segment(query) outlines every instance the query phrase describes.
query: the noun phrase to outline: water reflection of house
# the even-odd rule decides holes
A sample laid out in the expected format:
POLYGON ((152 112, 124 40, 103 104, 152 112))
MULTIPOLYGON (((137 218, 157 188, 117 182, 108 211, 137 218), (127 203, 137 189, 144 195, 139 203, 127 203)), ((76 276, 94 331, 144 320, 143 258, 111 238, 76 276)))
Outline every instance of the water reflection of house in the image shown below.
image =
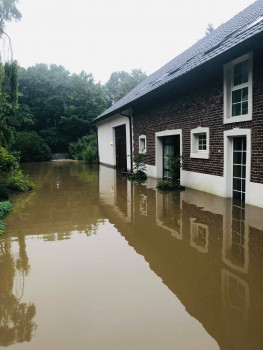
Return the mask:
POLYGON ((100 175, 100 208, 103 213, 125 238, 138 254, 143 255, 150 267, 179 299, 184 305, 188 313, 200 321, 211 336, 218 342, 221 349, 231 350, 236 349, 258 349, 263 345, 262 321, 263 304, 261 298, 263 291, 263 280, 262 271, 263 225, 260 220, 253 222, 255 213, 252 208, 247 207, 245 218, 241 216, 240 226, 247 228, 238 232, 243 235, 238 244, 236 237, 236 228, 238 216, 234 216, 235 207, 231 212, 232 202, 219 197, 193 190, 178 193, 162 194, 156 191, 151 184, 141 185, 128 182, 124 179, 118 180, 118 174, 112 169, 101 166, 100 175), (111 191, 113 185, 115 191, 111 191))

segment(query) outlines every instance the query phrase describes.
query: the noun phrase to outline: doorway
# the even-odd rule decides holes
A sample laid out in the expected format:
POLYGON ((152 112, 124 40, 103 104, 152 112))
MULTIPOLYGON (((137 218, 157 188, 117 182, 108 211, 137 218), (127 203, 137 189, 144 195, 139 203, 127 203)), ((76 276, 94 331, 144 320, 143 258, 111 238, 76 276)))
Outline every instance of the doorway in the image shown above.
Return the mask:
MULTIPOLYGON (((163 180, 168 181, 169 181, 171 177, 170 174, 170 170, 168 164, 168 156, 169 154, 173 154, 177 157, 178 156, 179 158, 180 154, 180 135, 174 135, 170 136, 162 137, 163 149, 163 180)), ((178 179, 180 179, 180 169, 178 169, 178 174, 176 174, 178 179)))
POLYGON ((127 171, 127 160, 126 141, 126 125, 122 125, 115 128, 115 141, 116 149, 115 147, 116 155, 116 168, 118 168, 124 171, 127 171))
POLYGON ((238 137, 233 137, 233 186, 232 184, 233 192, 233 198, 238 199, 243 201, 245 200, 246 188, 246 167, 247 151, 246 138, 245 136, 242 136, 238 137))

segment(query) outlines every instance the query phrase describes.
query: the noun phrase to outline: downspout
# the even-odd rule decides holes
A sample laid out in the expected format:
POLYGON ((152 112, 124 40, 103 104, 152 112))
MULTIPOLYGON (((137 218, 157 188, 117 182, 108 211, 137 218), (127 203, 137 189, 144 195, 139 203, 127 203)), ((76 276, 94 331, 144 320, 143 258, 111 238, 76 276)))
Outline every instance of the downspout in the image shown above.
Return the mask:
POLYGON ((120 111, 119 110, 119 114, 123 116, 128 118, 129 120, 130 136, 130 149, 131 165, 131 172, 133 172, 133 155, 132 140, 132 126, 131 115, 127 115, 123 113, 120 111))

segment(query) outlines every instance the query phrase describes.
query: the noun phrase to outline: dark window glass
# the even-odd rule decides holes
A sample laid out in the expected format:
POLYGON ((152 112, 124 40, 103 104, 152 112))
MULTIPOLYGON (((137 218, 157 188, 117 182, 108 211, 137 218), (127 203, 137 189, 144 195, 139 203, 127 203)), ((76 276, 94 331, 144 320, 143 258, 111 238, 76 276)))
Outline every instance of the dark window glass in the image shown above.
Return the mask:
POLYGON ((236 86, 242 84, 249 82, 248 81, 249 60, 246 60, 239 63, 234 66, 234 86, 236 86))

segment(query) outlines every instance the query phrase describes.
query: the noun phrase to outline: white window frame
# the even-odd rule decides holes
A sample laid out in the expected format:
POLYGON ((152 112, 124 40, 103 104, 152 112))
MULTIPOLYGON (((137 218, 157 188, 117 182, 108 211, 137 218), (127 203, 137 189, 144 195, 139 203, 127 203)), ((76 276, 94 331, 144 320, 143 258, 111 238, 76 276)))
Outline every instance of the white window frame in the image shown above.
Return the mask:
POLYGON ((224 124, 231 123, 241 122, 245 121, 252 120, 252 88, 253 54, 254 53, 250 52, 224 65, 224 124), (241 89, 247 87, 248 87, 248 113, 244 115, 232 116, 232 91, 241 89), (239 63, 246 60, 249 60, 248 82, 235 86, 234 85, 234 66, 239 63))
POLYGON ((191 150, 190 157, 192 158, 209 159, 209 128, 207 127, 198 127, 196 128, 191 130, 191 150), (206 136, 206 150, 199 150, 199 136, 205 134, 206 136))
POLYGON ((147 135, 140 135, 139 138, 139 153, 141 153, 145 154, 147 151, 146 136, 147 135), (143 150, 142 148, 141 139, 142 140, 144 140, 145 144, 145 146, 143 150))
POLYGON ((193 247, 202 253, 208 253, 209 237, 209 226, 198 222, 196 222, 196 218, 190 218, 190 229, 191 235, 190 246, 193 247), (198 245, 198 240, 195 239, 198 238, 198 233, 199 228, 204 229, 206 234, 205 239, 205 245, 203 246, 199 244, 198 245))

